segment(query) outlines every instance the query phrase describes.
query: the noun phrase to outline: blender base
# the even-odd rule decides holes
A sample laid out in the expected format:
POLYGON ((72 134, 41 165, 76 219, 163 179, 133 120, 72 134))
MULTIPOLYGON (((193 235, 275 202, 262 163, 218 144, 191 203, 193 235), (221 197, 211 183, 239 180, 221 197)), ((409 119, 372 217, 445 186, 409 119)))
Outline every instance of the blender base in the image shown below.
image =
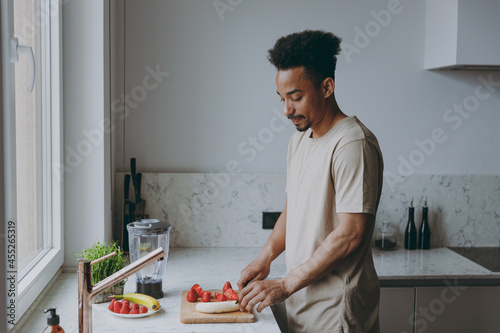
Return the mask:
POLYGON ((139 293, 143 294, 148 295, 157 299, 163 298, 162 281, 155 283, 141 283, 137 282, 137 285, 136 292, 139 293))

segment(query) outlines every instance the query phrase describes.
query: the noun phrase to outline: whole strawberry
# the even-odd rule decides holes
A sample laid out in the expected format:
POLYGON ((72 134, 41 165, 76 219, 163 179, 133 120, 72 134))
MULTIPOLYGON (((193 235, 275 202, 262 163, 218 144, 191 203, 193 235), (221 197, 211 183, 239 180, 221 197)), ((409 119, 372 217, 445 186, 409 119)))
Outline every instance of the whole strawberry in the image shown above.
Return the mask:
POLYGON ((122 304, 122 307, 120 311, 120 314, 129 314, 130 310, 130 308, 128 304, 124 304, 123 306, 122 304))
POLYGON ((121 302, 117 301, 116 301, 114 305, 114 310, 112 310, 116 313, 120 313, 122 306, 121 302))
POLYGON ((110 303, 108 307, 109 310, 114 312, 114 304, 117 302, 116 299, 113 299, 110 303))

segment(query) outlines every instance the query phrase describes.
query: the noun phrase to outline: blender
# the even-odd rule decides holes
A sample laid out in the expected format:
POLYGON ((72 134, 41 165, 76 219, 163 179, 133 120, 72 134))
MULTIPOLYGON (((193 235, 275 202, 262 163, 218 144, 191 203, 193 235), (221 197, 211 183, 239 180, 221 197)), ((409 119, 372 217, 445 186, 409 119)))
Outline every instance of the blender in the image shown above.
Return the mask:
POLYGON ((160 247, 162 247, 165 253, 165 260, 158 261, 144 268, 136 273, 136 284, 137 282, 136 292, 148 295, 158 299, 163 297, 162 282, 163 275, 168 256, 169 244, 169 236, 171 225, 167 222, 156 219, 144 219, 127 224, 127 228, 129 235, 129 251, 132 263, 137 260, 160 247))

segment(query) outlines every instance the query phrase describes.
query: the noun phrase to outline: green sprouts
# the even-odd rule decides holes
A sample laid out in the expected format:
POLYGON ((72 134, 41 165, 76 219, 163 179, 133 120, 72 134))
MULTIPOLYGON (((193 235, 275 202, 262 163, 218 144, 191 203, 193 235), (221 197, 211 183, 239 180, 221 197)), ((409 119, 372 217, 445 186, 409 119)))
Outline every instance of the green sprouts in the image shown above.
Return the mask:
MULTIPOLYGON (((92 286, 123 268, 126 259, 123 256, 123 252, 116 242, 104 243, 105 244, 98 242, 91 247, 83 251, 78 255, 80 260, 81 259, 93 261, 113 252, 116 252, 117 254, 105 260, 92 265, 91 269, 92 273, 92 286)), ((125 281, 122 281, 114 286, 120 286, 125 284, 125 281)))

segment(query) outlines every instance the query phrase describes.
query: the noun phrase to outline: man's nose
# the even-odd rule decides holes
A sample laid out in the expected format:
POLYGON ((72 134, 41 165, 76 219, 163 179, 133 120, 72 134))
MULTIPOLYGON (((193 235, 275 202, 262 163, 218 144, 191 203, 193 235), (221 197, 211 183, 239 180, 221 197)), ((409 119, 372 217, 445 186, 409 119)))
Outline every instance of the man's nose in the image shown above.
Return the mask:
POLYGON ((295 112, 294 108, 288 103, 285 101, 284 103, 283 114, 288 117, 289 115, 293 115, 295 112))

